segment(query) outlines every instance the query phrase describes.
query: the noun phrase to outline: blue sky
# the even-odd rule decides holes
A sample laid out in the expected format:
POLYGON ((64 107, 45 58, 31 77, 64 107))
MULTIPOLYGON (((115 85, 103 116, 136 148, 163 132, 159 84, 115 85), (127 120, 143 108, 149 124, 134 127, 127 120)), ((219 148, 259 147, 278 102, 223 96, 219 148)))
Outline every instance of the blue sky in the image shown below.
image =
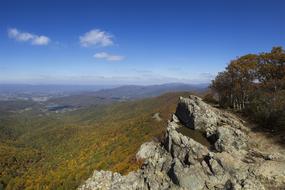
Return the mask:
POLYGON ((84 0, 80 1, 70 0, 39 0, 35 1, 27 0, 1 0, 0 5, 0 83, 56 84, 153 84, 173 82, 198 83, 208 82, 234 58, 247 53, 255 53, 268 51, 274 46, 285 46, 285 1, 281 0, 194 0, 119 0, 84 0))

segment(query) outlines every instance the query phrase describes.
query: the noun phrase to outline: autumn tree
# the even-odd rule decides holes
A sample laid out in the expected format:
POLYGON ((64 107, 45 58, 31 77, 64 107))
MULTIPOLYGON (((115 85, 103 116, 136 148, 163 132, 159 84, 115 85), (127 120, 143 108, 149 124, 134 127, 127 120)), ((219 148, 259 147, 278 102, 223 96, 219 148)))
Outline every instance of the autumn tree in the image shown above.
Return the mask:
POLYGON ((219 73, 216 78, 212 82, 211 88, 217 93, 219 97, 219 101, 221 105, 231 107, 235 109, 240 110, 245 109, 246 104, 248 101, 251 93, 255 87, 257 62, 257 56, 252 54, 248 54, 239 58, 235 60, 231 61, 231 63, 227 66, 226 71, 219 73))
POLYGON ((275 47, 268 53, 260 53, 258 60, 258 68, 257 73, 259 84, 259 88, 254 95, 255 95, 253 103, 250 108, 252 112, 255 116, 263 121, 265 125, 272 125, 285 128, 285 122, 281 120, 285 117, 285 56, 285 51, 280 47, 275 47))
POLYGON ((273 120, 278 125, 284 126, 285 124, 281 118, 285 118, 285 64, 285 51, 280 47, 273 47, 270 53, 253 54, 249 54, 238 58, 230 62, 230 63, 223 72, 220 72, 212 82, 211 87, 212 90, 217 93, 220 105, 224 107, 230 107, 236 110, 251 113, 253 117, 261 121, 267 121, 266 124, 273 124, 273 120))
POLYGON ((225 70, 224 72, 219 72, 215 79, 215 80, 212 81, 211 88, 212 89, 216 92, 217 92, 218 97, 218 101, 222 107, 227 107, 231 105, 231 101, 232 93, 230 88, 228 87, 231 85, 229 73, 228 74, 225 70))

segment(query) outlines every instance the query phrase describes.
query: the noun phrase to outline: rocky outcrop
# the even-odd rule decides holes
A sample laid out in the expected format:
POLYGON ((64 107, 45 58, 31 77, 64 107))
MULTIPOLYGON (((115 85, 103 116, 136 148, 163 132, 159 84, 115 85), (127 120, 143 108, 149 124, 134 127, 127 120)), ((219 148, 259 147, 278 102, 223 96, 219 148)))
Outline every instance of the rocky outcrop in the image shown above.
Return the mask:
POLYGON ((143 144, 137 154, 137 159, 143 159, 144 163, 141 169, 135 172, 132 172, 125 176, 107 171, 95 171, 93 175, 82 185, 77 189, 81 190, 110 189, 136 189, 147 190, 151 189, 155 190, 160 189, 220 190, 232 190, 244 189, 248 190, 279 189, 284 189, 285 185, 285 162, 284 155, 278 153, 274 154, 258 150, 254 145, 254 139, 250 139, 248 135, 249 129, 244 126, 243 121, 231 114, 212 107, 204 102, 199 98, 195 96, 191 96, 188 98, 180 98, 176 111, 168 125, 164 143, 148 142, 143 144), (198 140, 180 132, 181 127, 186 127, 199 132, 209 141, 210 146, 206 146, 198 140))

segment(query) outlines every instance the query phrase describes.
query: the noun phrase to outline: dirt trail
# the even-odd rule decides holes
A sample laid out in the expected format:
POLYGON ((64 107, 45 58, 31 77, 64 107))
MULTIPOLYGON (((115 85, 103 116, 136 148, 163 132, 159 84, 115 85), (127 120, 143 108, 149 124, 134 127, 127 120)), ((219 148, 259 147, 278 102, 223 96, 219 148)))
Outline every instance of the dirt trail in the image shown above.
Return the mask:
POLYGON ((258 149, 262 150, 261 151, 273 153, 280 153, 284 155, 285 155, 285 151, 284 134, 273 134, 269 132, 263 132, 265 131, 259 132, 251 130, 249 133, 249 137, 257 144, 258 149), (283 140, 283 144, 282 142, 283 140))
POLYGON ((271 154, 276 153, 283 154, 285 157, 285 131, 279 132, 273 132, 262 128, 258 126, 252 122, 242 116, 242 115, 234 113, 228 110, 223 110, 225 111, 233 117, 241 121, 246 127, 250 129, 248 135, 250 139, 257 147, 260 151, 269 153, 271 154))

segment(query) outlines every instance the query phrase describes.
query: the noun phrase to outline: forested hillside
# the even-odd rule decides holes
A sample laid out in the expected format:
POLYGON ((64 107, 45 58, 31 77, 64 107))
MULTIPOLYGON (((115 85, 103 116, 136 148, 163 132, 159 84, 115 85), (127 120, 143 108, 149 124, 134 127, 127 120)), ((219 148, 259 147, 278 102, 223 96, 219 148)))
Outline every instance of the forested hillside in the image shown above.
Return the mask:
POLYGON ((244 55, 230 62, 225 71, 219 73, 216 78, 212 82, 211 88, 217 93, 219 104, 224 107, 230 107, 248 115, 262 126, 273 129, 285 130, 285 51, 280 47, 273 47, 272 52, 265 53, 244 55))
POLYGON ((94 106, 76 111, 57 114, 39 115, 32 110, 17 114, 9 113, 4 117, 0 118, 1 137, 0 144, 0 185, 8 190, 27 189, 73 189, 90 176, 93 170, 98 169, 103 169, 127 173, 138 168, 140 164, 135 161, 134 156, 140 145, 144 142, 154 139, 160 138, 164 131, 167 120, 175 109, 179 96, 186 96, 190 93, 170 93, 159 97, 146 99, 142 100, 117 103, 110 105, 94 106), (161 122, 157 117, 162 118, 161 122))

